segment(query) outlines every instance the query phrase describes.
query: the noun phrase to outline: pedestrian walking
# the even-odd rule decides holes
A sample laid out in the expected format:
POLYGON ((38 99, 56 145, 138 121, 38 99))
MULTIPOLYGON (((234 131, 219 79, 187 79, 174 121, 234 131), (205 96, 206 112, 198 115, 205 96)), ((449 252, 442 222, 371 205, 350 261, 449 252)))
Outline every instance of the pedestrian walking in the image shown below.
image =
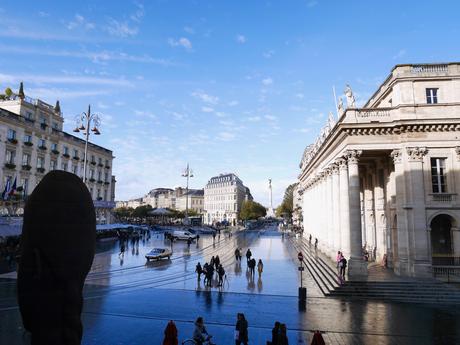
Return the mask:
POLYGON ((187 240, 188 249, 190 249, 191 243, 192 243, 192 239, 189 237, 187 240))
POLYGON ((124 256, 125 248, 125 243, 126 242, 122 241, 120 247, 120 251, 119 256, 124 256))
POLYGON ((312 339, 311 345, 325 345, 325 342, 322 336, 320 331, 316 330, 318 331, 315 331, 312 339))
POLYGON ((258 275, 260 278, 263 271, 263 267, 264 267, 263 263, 261 259, 259 259, 257 266, 258 271, 258 275))
POLYGON ((218 255, 216 255, 214 262, 216 270, 217 270, 220 264, 220 259, 218 255))
POLYGON ((203 272, 203 269, 199 261, 196 266, 196 268, 195 272, 196 272, 198 277, 198 281, 200 281, 200 277, 203 272))
POLYGON ((312 236, 310 233, 309 238, 309 244, 311 244, 312 236))
POLYGON ((250 260, 251 259, 252 253, 248 247, 246 254, 247 262, 248 264, 250 260))
POLYGON ((235 328, 235 345, 242 345, 240 344, 247 345, 248 343, 248 322, 247 322, 243 313, 238 313, 237 316, 237 322, 235 328))
POLYGON ((214 232, 213 235, 213 242, 215 242, 216 234, 216 232, 214 232))
POLYGON ((315 250, 317 249, 318 241, 318 240, 316 237, 315 240, 314 246, 315 250))
POLYGON ((340 265, 340 277, 343 279, 345 279, 345 273, 347 265, 347 262, 346 258, 342 256, 342 260, 341 258, 339 265, 340 265))
POLYGON ((340 262, 343 256, 342 255, 341 251, 338 251, 336 258, 336 262, 337 270, 338 274, 340 274, 340 262))
POLYGON ((225 271, 222 265, 218 265, 220 266, 218 267, 217 271, 219 278, 219 286, 222 286, 223 284, 224 277, 225 275, 225 271))
POLYGON ((235 260, 238 261, 239 261, 241 256, 240 253, 239 248, 236 248, 234 253, 235 255, 235 260))
POLYGON ((164 339, 162 345, 178 345, 178 333, 177 328, 175 324, 172 320, 170 320, 167 325, 164 331, 164 339))
POLYGON ((250 272, 253 278, 255 274, 255 271, 256 261, 254 258, 250 260, 249 264, 250 272))

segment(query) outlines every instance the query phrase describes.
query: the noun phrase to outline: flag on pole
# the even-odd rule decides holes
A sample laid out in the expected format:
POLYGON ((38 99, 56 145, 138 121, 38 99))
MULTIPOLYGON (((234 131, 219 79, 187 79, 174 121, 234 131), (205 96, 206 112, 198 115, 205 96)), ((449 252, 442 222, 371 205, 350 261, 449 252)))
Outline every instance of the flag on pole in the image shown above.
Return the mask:
POLYGON ((2 200, 7 200, 8 198, 10 189, 11 181, 9 178, 6 183, 5 188, 2 194, 2 200))
POLYGON ((10 196, 14 195, 15 191, 16 193, 17 185, 17 177, 15 177, 13 184, 10 190, 9 191, 8 195, 10 196))

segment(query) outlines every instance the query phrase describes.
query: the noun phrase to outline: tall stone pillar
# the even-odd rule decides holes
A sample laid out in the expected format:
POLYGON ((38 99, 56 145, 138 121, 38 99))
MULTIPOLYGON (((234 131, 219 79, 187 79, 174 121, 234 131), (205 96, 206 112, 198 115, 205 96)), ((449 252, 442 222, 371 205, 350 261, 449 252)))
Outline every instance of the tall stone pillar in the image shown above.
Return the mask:
POLYGON ((403 157, 403 150, 397 149, 390 152, 394 162, 395 172, 394 171, 396 202, 396 214, 397 220, 396 225, 397 229, 393 234, 393 259, 394 271, 399 275, 409 275, 408 252, 408 238, 406 210, 405 206, 406 204, 406 185, 403 162, 402 155, 403 157))
POLYGON ((349 242, 350 234, 349 193, 348 168, 346 159, 340 158, 335 162, 338 164, 339 174, 339 216, 340 228, 341 246, 337 249, 342 251, 343 255, 348 258, 350 257, 350 240, 349 242))
POLYGON ((333 237, 332 246, 334 253, 341 249, 341 242, 340 219, 340 194, 339 173, 339 169, 337 164, 333 164, 331 168, 332 174, 332 221, 333 237))
POLYGON ((358 160, 362 152, 357 150, 347 150, 349 183, 350 231, 350 256, 348 273, 350 277, 367 275, 367 263, 362 258, 362 234, 361 223, 360 194, 360 182, 359 175, 358 160))
POLYGON ((326 171, 326 206, 325 204, 326 221, 327 228, 326 247, 327 254, 331 257, 334 257, 333 252, 333 219, 332 196, 332 171, 329 167, 326 171))
POLYGON ((413 276, 420 277, 431 277, 431 257, 430 242, 431 244, 430 234, 427 228, 426 221, 425 194, 423 172, 423 159, 427 152, 426 147, 410 147, 406 149, 408 154, 409 178, 410 182, 408 188, 410 198, 409 203, 412 207, 408 208, 409 220, 409 267, 413 276))

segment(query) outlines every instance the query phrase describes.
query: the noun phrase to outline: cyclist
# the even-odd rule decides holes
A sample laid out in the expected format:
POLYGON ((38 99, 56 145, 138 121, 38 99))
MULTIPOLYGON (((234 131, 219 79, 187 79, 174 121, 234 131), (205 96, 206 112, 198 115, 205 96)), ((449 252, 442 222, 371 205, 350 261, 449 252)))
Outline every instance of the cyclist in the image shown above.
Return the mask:
POLYGON ((211 337, 206 330, 206 329, 204 325, 204 321, 202 317, 198 317, 196 321, 195 322, 195 329, 193 333, 193 339, 197 345, 202 345, 206 342, 210 342, 211 337))

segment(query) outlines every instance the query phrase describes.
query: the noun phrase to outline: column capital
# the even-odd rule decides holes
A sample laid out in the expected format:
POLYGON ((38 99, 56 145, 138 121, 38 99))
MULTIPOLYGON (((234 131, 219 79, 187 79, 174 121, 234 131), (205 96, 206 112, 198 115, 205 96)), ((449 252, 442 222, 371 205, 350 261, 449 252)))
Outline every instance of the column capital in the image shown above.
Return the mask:
POLYGON ((458 147, 455 147, 455 151, 457 156, 457 160, 460 161, 460 146, 456 146, 458 147))
POLYGON ((330 166, 330 171, 331 169, 332 174, 338 174, 339 172, 339 165, 336 163, 332 163, 330 166))
POLYGON ((396 149, 392 151, 390 155, 392 158, 394 162, 394 164, 397 164, 402 162, 402 151, 400 149, 396 149))
POLYGON ((407 148, 406 149, 407 153, 409 156, 409 161, 422 161, 424 156, 426 155, 428 151, 426 148, 427 147, 409 147, 407 148))
POLYGON ((360 156, 361 156, 362 152, 362 150, 347 150, 345 154, 347 158, 349 164, 357 164, 360 156))
POLYGON ((339 170, 347 169, 348 165, 347 164, 347 160, 343 157, 339 157, 341 158, 337 158, 335 162, 338 167, 339 170))

